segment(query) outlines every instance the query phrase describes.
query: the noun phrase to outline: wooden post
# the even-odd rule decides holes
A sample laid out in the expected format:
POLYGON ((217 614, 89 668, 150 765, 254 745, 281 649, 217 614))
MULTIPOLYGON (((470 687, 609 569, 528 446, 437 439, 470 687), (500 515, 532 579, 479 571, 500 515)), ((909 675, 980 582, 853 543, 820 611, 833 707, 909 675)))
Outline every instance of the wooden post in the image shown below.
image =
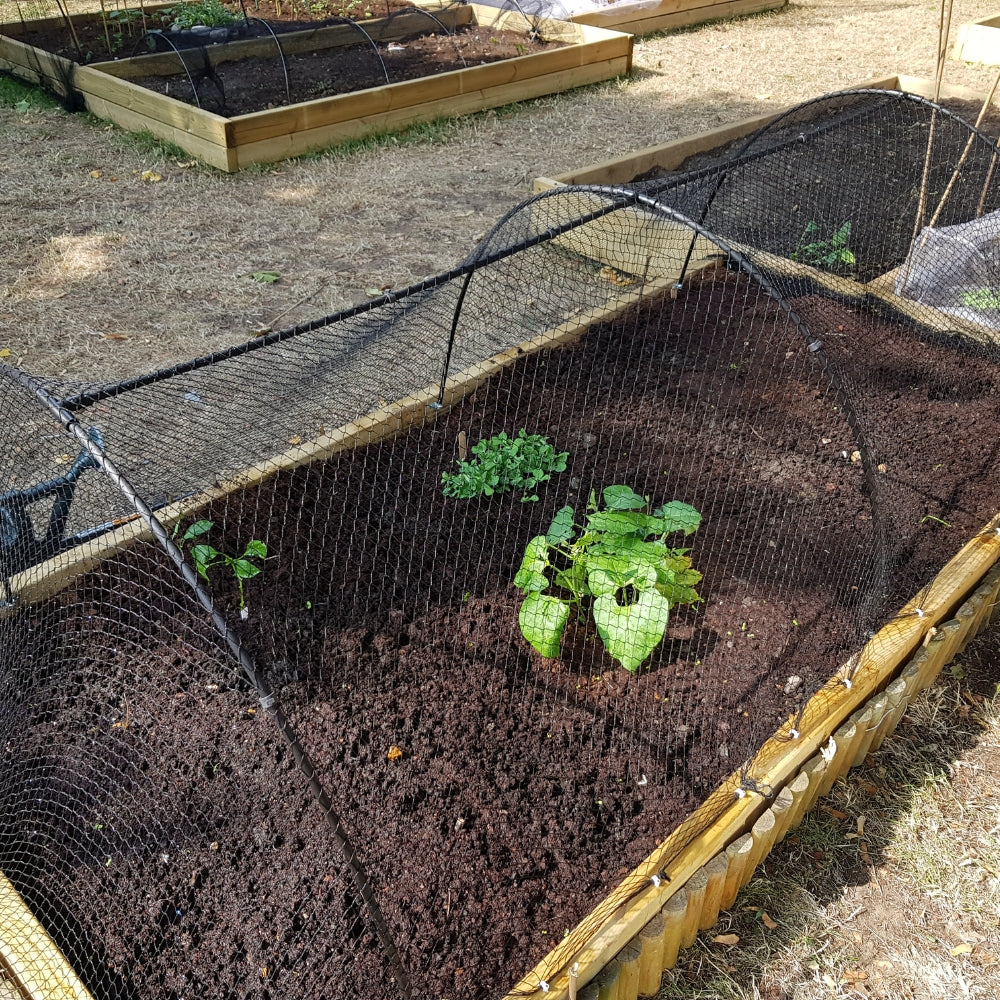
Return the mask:
POLYGON ((641 940, 634 938, 621 951, 617 957, 620 969, 618 980, 618 991, 617 1000, 637 1000, 638 994, 640 963, 642 948, 641 940))
POLYGON ((807 786, 800 797, 795 801, 788 826, 789 830, 799 827, 804 815, 813 807, 819 796, 820 786, 828 766, 826 758, 822 754, 818 754, 803 765, 799 775, 805 777, 807 786))
POLYGON ((666 923, 662 913, 657 913, 638 935, 642 948, 639 967, 638 995, 644 997, 655 996, 659 989, 663 968, 664 942, 666 923))
POLYGON ((600 1000, 599 988, 596 981, 585 986, 578 991, 577 996, 577 1000, 600 1000))
POLYGON ((727 857, 728 863, 725 885, 720 902, 720 909, 724 910, 730 908, 734 903, 740 889, 744 883, 743 875, 747 867, 754 843, 752 834, 747 833, 740 837, 727 846, 725 853, 727 857))
POLYGON ((704 866, 707 882, 701 920, 699 924, 699 930, 707 930, 716 924, 721 907, 729 866, 729 858, 725 852, 720 852, 704 866))
POLYGON ((594 980, 598 988, 599 1000, 619 1000, 620 963, 616 960, 612 960, 598 973, 594 980))
POLYGON ((707 888, 708 877, 703 867, 692 875, 686 884, 687 904, 683 920, 681 947, 686 948, 692 946, 696 941, 707 888))
POLYGON ((663 969, 672 969, 676 964, 683 932, 684 919, 687 908, 687 891, 682 889, 668 900, 661 912, 665 922, 663 961, 663 969))
POLYGON ((775 840, 776 817, 771 809, 766 809, 754 823, 751 829, 751 835, 753 839, 753 847, 747 862, 743 878, 744 885, 749 881, 757 867, 769 851, 775 840))
POLYGON ((901 675, 890 683, 884 692, 886 699, 886 707, 881 721, 874 735, 869 752, 877 751, 886 737, 894 730, 899 718, 906 706, 905 697, 907 684, 901 675))
POLYGON ((791 811, 794 804, 793 792, 786 785, 777 795, 771 809, 775 819, 775 827, 772 844, 776 844, 784 838, 791 816, 791 811))
POLYGON ((856 741, 858 728, 856 722, 852 720, 848 720, 833 733, 831 751, 828 762, 819 786, 818 799, 828 795, 836 780, 850 767, 847 758, 846 748, 856 741))
POLYGON ((855 751, 852 766, 860 766, 864 761, 869 753, 874 740, 885 715, 888 702, 888 697, 884 691, 868 702, 869 718, 855 751))

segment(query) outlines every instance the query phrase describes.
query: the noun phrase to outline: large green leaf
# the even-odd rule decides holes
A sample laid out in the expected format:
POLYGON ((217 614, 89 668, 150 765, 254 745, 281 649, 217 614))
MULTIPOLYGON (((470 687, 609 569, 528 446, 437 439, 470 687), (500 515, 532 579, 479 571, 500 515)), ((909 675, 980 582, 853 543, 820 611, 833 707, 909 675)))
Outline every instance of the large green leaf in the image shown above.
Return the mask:
POLYGON ((570 604, 553 596, 532 592, 525 597, 519 612, 519 624, 523 635, 534 648, 546 658, 556 658, 559 654, 561 640, 570 611, 570 604))
POLYGON ((635 511, 609 511, 594 512, 588 515, 587 524, 588 531, 605 533, 623 536, 638 536, 642 538, 654 531, 662 530, 660 519, 635 511))
POLYGON ((695 508, 685 503, 678 501, 671 501, 654 511, 655 515, 663 519, 664 523, 663 532, 670 533, 681 530, 686 535, 692 534, 700 526, 701 516, 695 508))
POLYGON ((533 537, 529 542, 521 566, 514 579, 514 584, 525 593, 541 591, 547 587, 549 582, 544 571, 549 567, 548 552, 548 543, 545 535, 533 537))
POLYGON ((546 534, 546 538, 550 544, 554 544, 571 539, 574 533, 574 509, 570 506, 563 506, 556 514, 546 534))
POLYGON ((610 595, 596 596, 593 606, 593 615, 601 638, 610 655, 621 663, 629 672, 636 673, 641 665, 663 639, 669 617, 669 601, 654 590, 643 590, 635 603, 622 606, 610 595))
POLYGON ((616 485, 605 488, 602 492, 603 499, 607 509, 616 511, 633 510, 640 510, 646 507, 646 498, 638 494, 629 487, 622 485, 616 485))

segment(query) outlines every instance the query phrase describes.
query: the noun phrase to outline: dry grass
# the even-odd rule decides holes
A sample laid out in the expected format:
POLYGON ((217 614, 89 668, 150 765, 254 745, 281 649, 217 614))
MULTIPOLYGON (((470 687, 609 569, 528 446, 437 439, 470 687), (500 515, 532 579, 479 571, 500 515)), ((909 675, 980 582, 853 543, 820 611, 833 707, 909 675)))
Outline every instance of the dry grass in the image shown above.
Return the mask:
MULTIPOLYGON (((405 284, 458 263, 492 222, 526 195, 531 179, 755 114, 876 76, 901 71, 928 76, 933 71, 937 27, 931 4, 809 0, 770 14, 637 41, 634 77, 451 122, 413 128, 409 133, 233 176, 224 175, 100 122, 52 109, 0 110, 0 344, 35 372, 89 380, 115 373, 133 373, 240 341, 281 314, 283 325, 362 301, 370 289, 405 284), (262 286, 246 276, 258 270, 278 271, 282 281, 262 286), (162 175, 160 183, 143 182, 146 169, 162 175)), ((990 71, 952 63, 949 81, 985 88, 990 71)), ((988 2, 957 3, 956 23, 989 13, 988 2)), ((13 0, 0 0, 0 18, 11 15, 13 0)))
POLYGON ((830 797, 770 858, 722 922, 687 953, 663 990, 661 1000, 818 1000, 836 997, 866 997, 881 1000, 943 1000, 996 997, 1000 989, 1000 725, 1000 633, 996 627, 971 645, 939 683, 908 711, 898 731, 864 767, 838 783, 830 797), (738 933, 741 940, 736 947, 716 944, 711 939, 722 932, 738 933), (779 925, 771 931, 764 925, 763 912, 779 925))

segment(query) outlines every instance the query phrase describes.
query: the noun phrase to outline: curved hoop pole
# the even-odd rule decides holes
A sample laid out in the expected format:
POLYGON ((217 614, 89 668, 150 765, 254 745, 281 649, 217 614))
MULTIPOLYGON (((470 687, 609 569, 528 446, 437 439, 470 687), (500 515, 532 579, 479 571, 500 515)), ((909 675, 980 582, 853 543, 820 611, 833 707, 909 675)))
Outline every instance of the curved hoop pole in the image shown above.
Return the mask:
POLYGON ((162 40, 166 42, 178 57, 183 67, 193 94, 195 104, 200 110, 201 104, 197 89, 181 51, 170 39, 163 31, 148 31, 138 39, 132 51, 132 57, 134 58, 139 47, 142 42, 152 36, 162 40))
POLYGON ((404 13, 416 13, 425 15, 433 20, 451 40, 456 52, 460 59, 463 66, 467 67, 467 63, 461 51, 455 38, 455 32, 451 30, 442 21, 429 11, 415 6, 410 6, 393 12, 386 18, 387 22, 404 13))
POLYGON ((94 465, 103 472, 146 524, 211 620, 258 696, 261 708, 271 716, 322 811, 331 835, 340 850, 369 919, 384 950, 392 972, 404 996, 412 996, 408 975, 383 914, 374 896, 370 880, 332 800, 318 777, 316 769, 301 743, 298 736, 249 652, 230 628, 224 616, 200 581, 197 573, 175 541, 129 480, 105 453, 103 446, 41 383, 26 373, 18 371, 13 376, 67 432, 75 437, 94 465))
POLYGON ((517 12, 521 15, 530 26, 528 37, 532 42, 538 38, 540 33, 537 24, 538 16, 534 15, 530 17, 522 6, 519 0, 504 0, 503 4, 498 10, 498 12, 492 23, 491 27, 496 24, 500 17, 505 11, 509 11, 511 7, 516 8, 517 12))
POLYGON ((261 23, 270 33, 275 42, 280 58, 284 76, 286 95, 286 103, 291 104, 289 76, 283 50, 278 37, 266 20, 256 17, 247 16, 244 9, 245 18, 247 22, 254 21, 261 23))
MULTIPOLYGON (((959 122, 990 145, 995 155, 996 149, 994 141, 956 114, 926 98, 900 91, 883 90, 876 88, 863 88, 836 92, 797 105, 779 114, 775 119, 751 133, 733 155, 727 159, 727 163, 706 201, 698 221, 703 224, 716 197, 727 178, 732 167, 745 157, 753 145, 787 119, 816 104, 833 99, 856 96, 879 96, 889 100, 903 100, 930 107, 933 113, 939 112, 959 122)), ((694 241, 692 240, 675 287, 679 289, 683 284, 694 248, 694 241)))
POLYGON ((374 51, 379 61, 386 84, 390 83, 388 73, 382 56, 374 40, 368 32, 356 21, 349 18, 342 17, 330 18, 326 23, 328 26, 339 24, 350 26, 358 31, 362 34, 374 51))

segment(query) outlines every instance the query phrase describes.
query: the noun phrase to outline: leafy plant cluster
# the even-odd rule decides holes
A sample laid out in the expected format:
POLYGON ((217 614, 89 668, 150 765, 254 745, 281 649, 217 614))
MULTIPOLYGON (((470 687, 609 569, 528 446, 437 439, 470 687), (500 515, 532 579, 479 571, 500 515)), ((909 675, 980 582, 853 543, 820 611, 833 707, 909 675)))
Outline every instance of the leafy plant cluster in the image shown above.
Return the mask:
POLYGON ((470 449, 474 459, 470 461, 460 461, 457 472, 441 474, 444 496, 467 499, 483 495, 490 496, 517 490, 525 491, 521 501, 533 501, 539 498, 530 492, 540 483, 548 481, 553 473, 566 471, 568 452, 557 453, 544 436, 527 434, 522 428, 513 439, 504 432, 479 442, 470 449))
POLYGON ((961 301, 966 306, 981 310, 1000 309, 1000 291, 988 288, 981 288, 961 293, 961 301))
POLYGON ((603 509, 592 492, 583 525, 577 524, 572 506, 559 509, 546 534, 531 539, 514 582, 525 596, 518 615, 522 635, 546 658, 558 657, 564 631, 572 611, 588 603, 599 635, 609 654, 634 674, 663 639, 672 605, 693 604, 702 600, 694 588, 702 578, 684 549, 667 545, 666 538, 674 533, 692 534, 700 526, 700 513, 688 504, 673 500, 651 511, 649 500, 624 485, 613 485, 602 490, 603 509))
POLYGON ((809 220, 795 250, 791 255, 791 259, 812 265, 833 270, 853 266, 856 262, 856 258, 849 246, 851 230, 851 221, 845 221, 830 238, 824 239, 809 239, 820 231, 819 223, 809 220))
MULTIPOLYGON (((209 582, 208 571, 214 567, 223 565, 231 571, 237 583, 239 592, 239 605, 241 612, 246 608, 244 582, 259 575, 263 569, 254 560, 264 560, 267 555, 267 546, 262 540, 251 539, 247 544, 242 554, 235 556, 229 555, 204 542, 200 542, 191 546, 190 556, 197 572, 205 581, 209 582)), ((206 535, 214 526, 214 521, 205 519, 193 522, 180 537, 179 542, 182 546, 206 535)))
POLYGON ((208 27, 224 27, 235 23, 240 19, 219 0, 193 0, 193 2, 183 3, 165 10, 162 15, 169 21, 171 30, 185 30, 200 25, 208 27))

